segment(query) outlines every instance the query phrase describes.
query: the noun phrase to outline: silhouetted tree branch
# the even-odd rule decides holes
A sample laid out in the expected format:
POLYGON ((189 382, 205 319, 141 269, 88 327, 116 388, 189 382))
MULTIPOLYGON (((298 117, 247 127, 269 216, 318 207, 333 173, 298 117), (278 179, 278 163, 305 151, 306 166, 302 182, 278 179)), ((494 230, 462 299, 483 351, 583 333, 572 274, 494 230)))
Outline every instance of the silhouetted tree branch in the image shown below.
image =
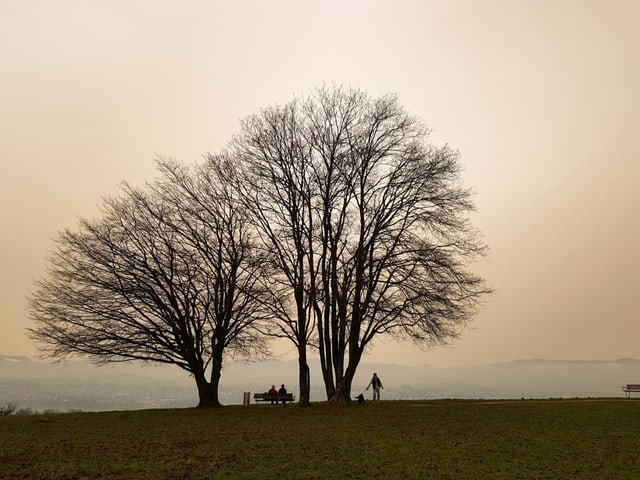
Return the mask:
POLYGON ((299 122, 295 103, 282 108, 265 109, 261 114, 247 118, 242 124, 243 135, 236 138, 227 154, 209 157, 210 166, 216 165, 228 184, 233 185, 241 205, 251 213, 251 217, 263 243, 265 252, 270 260, 266 287, 271 295, 265 306, 277 320, 264 332, 272 336, 288 338, 293 342, 298 352, 300 393, 298 399, 301 406, 309 403, 310 378, 307 356, 307 348, 314 331, 313 313, 307 293, 316 273, 307 267, 308 243, 309 230, 313 228, 308 222, 312 221, 307 163, 310 159, 311 150, 297 130, 299 122))
POLYGON ((264 350, 264 342, 255 327, 263 318, 261 310, 263 292, 259 284, 261 261, 254 253, 250 229, 243 211, 233 207, 227 194, 216 179, 166 161, 158 163, 163 177, 143 191, 125 185, 121 197, 104 200, 103 217, 98 220, 81 220, 79 231, 66 230, 57 237, 58 249, 52 254, 49 276, 37 283, 37 289, 30 300, 30 312, 37 326, 30 330, 30 335, 50 357, 61 359, 73 355, 84 355, 99 363, 139 360, 177 365, 193 375, 199 392, 200 406, 219 406, 218 389, 224 355, 250 356, 264 350))
POLYGON ((403 110, 393 95, 372 99, 361 91, 323 88, 303 101, 294 101, 282 107, 271 107, 245 120, 227 155, 235 173, 228 177, 242 193, 243 202, 250 210, 267 248, 274 254, 272 278, 278 279, 280 298, 292 298, 291 309, 279 302, 280 322, 276 330, 285 331, 306 360, 306 347, 312 340, 311 333, 315 331, 327 394, 331 403, 349 402, 351 382, 364 351, 377 335, 390 335, 426 346, 442 343, 458 336, 484 295, 490 292, 479 277, 466 270, 470 261, 484 253, 484 247, 465 216, 473 208, 469 191, 459 186, 459 155, 447 147, 433 148, 426 143, 427 131, 403 110))

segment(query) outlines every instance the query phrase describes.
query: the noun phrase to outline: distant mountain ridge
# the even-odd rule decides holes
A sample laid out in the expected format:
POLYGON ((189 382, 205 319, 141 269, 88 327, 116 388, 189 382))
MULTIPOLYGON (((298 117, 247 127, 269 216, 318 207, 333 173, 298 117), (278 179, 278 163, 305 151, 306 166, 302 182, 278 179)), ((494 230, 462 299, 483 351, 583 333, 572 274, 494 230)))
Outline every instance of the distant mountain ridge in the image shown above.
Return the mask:
POLYGON ((640 365, 640 359, 630 358, 620 358, 612 360, 586 360, 576 359, 566 360, 544 359, 519 359, 507 362, 498 362, 495 364, 536 364, 569 364, 573 363, 582 364, 614 363, 627 363, 640 365))
POLYGON ((20 362, 23 361, 31 361, 31 359, 25 356, 18 356, 0 355, 0 361, 20 362))
MULTIPOLYGON (((56 372, 63 376, 69 373, 73 375, 98 371, 105 373, 112 371, 117 375, 121 375, 124 370, 133 375, 157 377, 154 373, 160 371, 164 375, 169 370, 180 373, 181 369, 173 366, 139 362, 125 362, 118 364, 96 365, 86 360, 80 359, 71 359, 59 362, 35 360, 26 356, 4 355, 0 354, 0 378, 7 375, 14 376, 18 371, 26 373, 30 376, 34 374, 56 372)), ((391 363, 376 363, 362 362, 358 370, 363 368, 395 371, 438 370, 460 370, 498 368, 508 366, 551 366, 616 364, 640 366, 640 359, 632 358, 622 358, 607 360, 593 360, 573 359, 563 360, 553 359, 533 358, 466 366, 451 366, 407 365, 391 363)), ((248 361, 236 362, 226 362, 225 367, 225 373, 232 371, 236 373, 246 368, 253 372, 282 367, 297 366, 297 360, 281 360, 274 359, 257 362, 248 361)), ((319 361, 311 359, 310 366, 319 368, 319 361)))
MULTIPOLYGON (((621 386, 628 383, 640 383, 640 359, 622 358, 613 360, 563 360, 525 359, 474 366, 449 367, 417 366, 377 363, 361 363, 351 388, 354 394, 364 390, 373 372, 377 372, 385 385, 383 399, 478 398, 622 397, 621 386)), ((34 360, 22 356, 0 355, 0 401, 9 400, 37 409, 54 408, 58 409, 77 408, 85 410, 124 409, 194 406, 197 401, 196 389, 192 378, 178 367, 128 364, 97 366, 83 360, 70 360, 59 364, 34 360)), ((270 360, 262 362, 236 362, 224 364, 220 392, 222 403, 241 403, 243 392, 263 392, 272 384, 285 383, 291 392, 297 393, 297 361, 270 360)), ((311 361, 312 402, 325 400, 318 360, 311 361)))
POLYGON ((115 364, 98 366, 88 361, 79 359, 67 360, 58 363, 31 359, 25 356, 0 355, 0 378, 43 379, 85 380, 102 381, 133 379, 142 380, 147 379, 151 380, 166 379, 173 381, 179 381, 180 377, 186 377, 178 367, 159 366, 139 363, 135 364, 115 364))

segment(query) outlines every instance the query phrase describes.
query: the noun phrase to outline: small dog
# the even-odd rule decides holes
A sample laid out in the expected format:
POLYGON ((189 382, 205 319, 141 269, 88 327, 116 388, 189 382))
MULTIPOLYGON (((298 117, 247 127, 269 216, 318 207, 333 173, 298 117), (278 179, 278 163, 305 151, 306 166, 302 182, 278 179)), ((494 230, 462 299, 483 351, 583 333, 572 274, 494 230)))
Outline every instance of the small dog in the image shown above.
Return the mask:
POLYGON ((365 401, 364 395, 362 393, 355 397, 357 399, 358 403, 359 404, 363 404, 365 401))

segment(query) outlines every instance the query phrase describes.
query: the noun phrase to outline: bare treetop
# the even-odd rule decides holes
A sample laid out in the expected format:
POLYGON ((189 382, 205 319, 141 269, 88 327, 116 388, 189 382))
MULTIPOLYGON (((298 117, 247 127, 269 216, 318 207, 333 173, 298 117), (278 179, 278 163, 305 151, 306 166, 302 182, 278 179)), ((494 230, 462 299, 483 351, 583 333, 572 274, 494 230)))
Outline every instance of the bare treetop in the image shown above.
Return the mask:
MULTIPOLYGON (((308 97, 265 110, 242 121, 242 133, 235 138, 227 154, 234 173, 227 177, 252 215, 268 249, 273 252, 274 275, 283 275, 297 304, 297 313, 284 321, 284 325, 305 325, 306 335, 316 330, 318 338, 310 339, 319 349, 329 397, 346 402, 351 379, 365 349, 377 335, 388 334, 425 346, 446 342, 459 335, 483 295, 489 292, 480 279, 466 270, 468 263, 485 251, 466 215, 473 207, 469 190, 460 186, 460 155, 446 146, 439 148, 427 144, 428 130, 402 108, 393 94, 372 99, 362 91, 334 87, 318 89, 308 97)), ((304 343, 294 328, 289 337, 298 345, 304 343)))
POLYGON ((241 122, 241 130, 226 149, 192 170, 168 161, 158 162, 162 178, 140 190, 125 185, 121 198, 106 200, 100 221, 81 220, 79 231, 61 232, 48 279, 39 282, 30 306, 37 327, 30 332, 54 358, 83 353, 100 362, 144 360, 175 364, 194 374, 202 405, 216 405, 223 355, 255 358, 266 355, 267 336, 290 339, 299 357, 300 405, 309 402, 310 374, 306 355, 311 347, 319 352, 327 397, 332 403, 349 403, 351 382, 365 350, 372 347, 374 339, 386 335, 427 347, 458 337, 489 290, 468 266, 486 250, 467 218, 473 207, 470 190, 461 186, 459 153, 447 147, 430 146, 426 127, 402 108, 394 94, 373 98, 360 90, 326 87, 281 106, 268 107, 241 122))
POLYGON ((105 200, 101 219, 92 221, 82 219, 78 231, 64 230, 57 239, 58 249, 52 255, 49 277, 37 283, 37 290, 30 300, 31 314, 37 325, 29 333, 50 357, 61 358, 71 355, 86 355, 98 363, 138 360, 174 364, 193 374, 198 387, 202 406, 218 405, 217 390, 224 355, 248 357, 265 355, 266 345, 255 326, 265 318, 260 297, 265 292, 259 282, 262 263, 253 246, 250 226, 243 211, 234 207, 224 189, 211 172, 200 169, 193 172, 174 163, 159 162, 162 179, 143 190, 124 185, 122 196, 105 200))

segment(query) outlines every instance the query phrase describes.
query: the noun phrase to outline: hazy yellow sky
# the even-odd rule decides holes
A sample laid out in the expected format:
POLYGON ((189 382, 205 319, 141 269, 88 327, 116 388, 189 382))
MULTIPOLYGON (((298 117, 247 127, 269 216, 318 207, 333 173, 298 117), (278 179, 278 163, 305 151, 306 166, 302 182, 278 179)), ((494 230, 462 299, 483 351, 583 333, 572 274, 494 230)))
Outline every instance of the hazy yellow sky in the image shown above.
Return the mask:
POLYGON ((462 339, 447 347, 424 352, 380 342, 365 360, 411 364, 466 365, 522 358, 609 359, 627 356, 639 357, 640 221, 640 7, 639 1, 298 1, 196 1, 0 0, 0 354, 35 355, 35 347, 26 337, 26 297, 35 279, 45 274, 45 258, 57 231, 77 224, 78 217, 96 215, 102 196, 115 193, 121 180, 139 184, 154 177, 154 156, 163 154, 189 163, 221 148, 238 129, 238 120, 268 105, 285 102, 326 82, 358 87, 376 95, 395 91, 403 105, 432 129, 434 144, 448 143, 463 153, 465 185, 475 187, 478 212, 474 217, 492 251, 476 268, 496 291, 462 339))

